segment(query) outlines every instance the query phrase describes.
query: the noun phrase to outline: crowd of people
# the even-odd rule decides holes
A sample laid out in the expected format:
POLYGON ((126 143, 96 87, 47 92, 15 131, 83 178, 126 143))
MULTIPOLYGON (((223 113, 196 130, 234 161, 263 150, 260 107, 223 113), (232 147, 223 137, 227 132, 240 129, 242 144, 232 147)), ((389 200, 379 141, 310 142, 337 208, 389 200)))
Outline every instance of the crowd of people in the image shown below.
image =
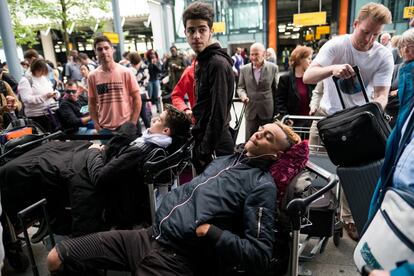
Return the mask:
MULTIPOLYGON (((82 171, 94 170, 86 178, 97 187, 99 206, 94 221, 100 221, 99 215, 105 208, 107 220, 120 226, 131 223, 128 216, 123 222, 122 210, 134 209, 130 216, 141 218, 133 198, 123 202, 130 191, 138 192, 128 185, 114 194, 109 182, 122 179, 132 157, 140 160, 139 168, 151 150, 148 144, 166 149, 177 136, 188 138, 190 130, 194 141, 192 162, 199 176, 166 195, 158 211, 153 226, 138 230, 100 232, 63 241, 49 253, 48 269, 57 275, 88 275, 97 269, 124 269, 140 275, 192 275, 196 272, 226 273, 228 268, 242 265, 248 271, 260 273, 268 269, 272 257, 274 238, 273 224, 276 212, 277 184, 269 173, 269 167, 280 160, 292 148, 301 143, 301 139, 288 125, 273 121, 286 115, 308 115, 327 116, 343 110, 332 78, 349 79, 355 76, 354 65, 359 67, 370 101, 378 102, 391 118, 390 125, 395 128, 388 144, 384 169, 371 205, 370 219, 377 210, 382 200, 384 187, 406 186, 412 191, 411 171, 413 162, 407 162, 414 140, 402 145, 398 144, 412 115, 414 28, 397 37, 383 31, 384 25, 392 23, 391 12, 383 4, 369 3, 361 8, 353 24, 353 33, 319 41, 318 50, 301 44, 291 50, 283 49, 280 63, 285 71, 280 74, 276 52, 256 41, 247 49, 237 48, 231 57, 212 36, 214 13, 210 4, 196 2, 189 5, 183 13, 185 35, 193 54, 183 55, 174 44, 162 58, 152 49, 143 54, 127 51, 120 62, 114 62, 114 46, 106 36, 96 36, 93 46, 95 55, 93 59, 86 54, 71 50, 63 73, 32 49, 25 52, 23 61, 24 75, 18 83, 5 70, 0 69, 0 128, 6 128, 13 120, 24 116, 36 122, 48 133, 62 128, 68 133, 117 135, 127 125, 132 125, 134 140, 126 148, 113 150, 111 142, 102 150, 82 148, 81 154, 84 160, 82 171), (245 143, 240 151, 235 151, 235 140, 229 124, 231 105, 235 94, 246 107, 246 122, 245 143), (170 99, 162 101, 161 92, 172 95, 170 99), (167 100, 174 106, 162 109, 167 100), (403 152, 397 158, 395 151, 403 152)), ((346 198, 342 197, 344 227, 350 238, 357 241, 359 237, 346 198)), ((414 264, 404 264, 391 272, 375 270, 369 275, 412 275, 414 264)), ((350 92, 344 95, 345 107, 365 104, 363 94, 350 92)), ((11 182, 8 178, 23 163, 15 162, 0 168, 0 178, 4 183, 11 182)), ((319 144, 315 122, 288 121, 295 126, 311 127, 310 144, 319 144)), ((79 235, 95 232, 103 228, 79 231, 79 235)), ((33 159, 22 159, 32 165, 33 159)), ((69 154, 67 158, 74 161, 73 155, 69 154)), ((47 159, 60 157, 50 155, 47 159)))

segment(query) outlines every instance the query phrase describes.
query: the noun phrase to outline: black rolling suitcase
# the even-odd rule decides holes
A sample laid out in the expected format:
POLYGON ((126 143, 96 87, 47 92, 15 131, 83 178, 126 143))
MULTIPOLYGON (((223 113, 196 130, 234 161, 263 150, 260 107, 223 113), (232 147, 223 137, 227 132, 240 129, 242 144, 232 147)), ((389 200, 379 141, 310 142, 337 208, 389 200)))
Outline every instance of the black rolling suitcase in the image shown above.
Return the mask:
POLYGON ((386 115, 379 104, 375 102, 369 102, 368 97, 358 67, 354 66, 354 70, 357 76, 346 80, 333 77, 334 82, 337 89, 341 104, 344 110, 337 112, 319 121, 317 125, 320 137, 332 162, 336 165, 345 166, 356 166, 369 163, 383 158, 385 154, 386 141, 390 133, 391 129, 388 123, 386 115), (367 103, 366 104, 345 109, 345 105, 342 94, 346 90, 352 90, 346 94, 351 94, 361 90, 367 103))
POLYGON ((371 199, 379 178, 383 161, 384 160, 379 160, 366 165, 355 167, 343 167, 339 166, 337 169, 337 174, 346 197, 354 220, 359 234, 361 233, 367 221, 371 199))

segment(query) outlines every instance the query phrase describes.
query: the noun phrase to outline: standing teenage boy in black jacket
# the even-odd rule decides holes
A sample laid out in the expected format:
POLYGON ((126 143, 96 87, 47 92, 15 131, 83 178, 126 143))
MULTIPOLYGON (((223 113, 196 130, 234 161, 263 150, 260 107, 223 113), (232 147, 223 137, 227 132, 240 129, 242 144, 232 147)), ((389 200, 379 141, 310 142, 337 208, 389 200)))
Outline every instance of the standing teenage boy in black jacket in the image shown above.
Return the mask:
POLYGON ((187 41, 196 54, 195 85, 196 104, 193 108, 193 114, 195 121, 192 133, 195 138, 194 157, 193 163, 200 173, 212 159, 212 155, 221 156, 233 153, 234 144, 229 130, 230 112, 234 88, 234 77, 232 69, 232 59, 219 44, 212 41, 214 13, 212 6, 205 3, 195 2, 187 7, 183 14, 183 19, 187 41))

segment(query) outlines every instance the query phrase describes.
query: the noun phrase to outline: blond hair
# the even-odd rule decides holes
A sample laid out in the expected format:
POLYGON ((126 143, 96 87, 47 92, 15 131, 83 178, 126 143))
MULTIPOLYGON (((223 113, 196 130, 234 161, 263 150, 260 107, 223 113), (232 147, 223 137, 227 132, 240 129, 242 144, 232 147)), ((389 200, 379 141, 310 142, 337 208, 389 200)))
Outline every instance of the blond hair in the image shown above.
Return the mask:
POLYGON ((414 29, 408 29, 402 34, 399 40, 398 47, 400 48, 405 44, 414 44, 414 29))
POLYGON ((369 17, 370 17, 375 21, 381 24, 390 24, 392 21, 392 17, 391 13, 389 9, 383 5, 378 3, 370 2, 363 6, 362 7, 359 12, 357 18, 358 21, 360 22, 364 20, 369 17))
POLYGON ((399 45, 399 43, 401 39, 401 35, 396 35, 392 37, 390 42, 392 47, 395 48, 397 48, 399 45))

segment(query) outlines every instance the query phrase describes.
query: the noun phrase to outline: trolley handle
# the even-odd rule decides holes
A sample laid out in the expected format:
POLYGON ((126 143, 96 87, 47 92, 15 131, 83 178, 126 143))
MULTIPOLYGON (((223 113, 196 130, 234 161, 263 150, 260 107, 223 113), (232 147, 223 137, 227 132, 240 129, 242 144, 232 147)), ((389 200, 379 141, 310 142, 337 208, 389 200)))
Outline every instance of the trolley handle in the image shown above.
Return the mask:
POLYGON ((30 146, 41 142, 46 140, 53 139, 54 139, 64 134, 63 132, 59 130, 59 131, 53 133, 36 140, 32 141, 26 143, 21 145, 17 145, 17 146, 11 149, 0 156, 0 160, 1 160, 6 157, 13 152, 19 149, 23 149, 30 146))
POLYGON ((166 170, 176 166, 185 158, 190 158, 191 153, 193 144, 194 138, 189 139, 183 146, 169 156, 159 160, 152 161, 148 161, 144 164, 143 169, 144 173, 147 177, 151 176, 152 179, 154 179, 166 170))
POLYGON ((305 198, 298 198, 293 200, 289 202, 286 209, 288 213, 291 217, 300 217, 306 214, 310 204, 314 201, 333 188, 339 183, 339 177, 335 174, 331 174, 325 170, 309 161, 308 160, 306 168, 322 177, 328 181, 328 184, 313 194, 305 198))

